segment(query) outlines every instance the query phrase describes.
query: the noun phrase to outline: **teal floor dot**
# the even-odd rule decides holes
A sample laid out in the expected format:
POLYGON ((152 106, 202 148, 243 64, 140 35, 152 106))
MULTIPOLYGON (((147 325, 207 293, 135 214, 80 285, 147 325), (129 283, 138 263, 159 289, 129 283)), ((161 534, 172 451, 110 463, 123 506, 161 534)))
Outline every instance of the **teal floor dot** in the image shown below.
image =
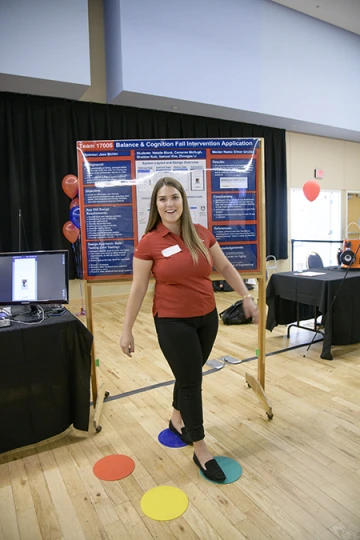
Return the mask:
POLYGON ((200 471, 201 476, 210 482, 222 485, 222 484, 226 484, 233 483, 241 477, 242 473, 242 468, 240 464, 236 460, 223 456, 216 456, 215 459, 224 472, 226 476, 225 482, 214 482, 206 478, 202 472, 200 471))

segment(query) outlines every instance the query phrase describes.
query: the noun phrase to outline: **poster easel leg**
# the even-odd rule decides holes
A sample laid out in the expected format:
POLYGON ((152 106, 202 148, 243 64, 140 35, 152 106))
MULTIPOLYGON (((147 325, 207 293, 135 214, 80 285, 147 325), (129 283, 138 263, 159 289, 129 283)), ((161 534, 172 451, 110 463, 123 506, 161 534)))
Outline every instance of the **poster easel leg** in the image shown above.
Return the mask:
POLYGON ((245 377, 247 383, 252 389, 258 397, 266 412, 268 419, 271 420, 273 416, 272 408, 270 404, 263 388, 259 381, 254 377, 246 372, 245 377))
POLYGON ((257 379, 248 373, 245 374, 245 378, 248 385, 255 393, 260 401, 266 412, 268 418, 270 421, 273 417, 272 408, 265 393, 265 343, 266 333, 265 323, 266 303, 265 299, 266 295, 266 282, 264 277, 258 279, 258 305, 259 311, 258 334, 258 377, 257 379))
POLYGON ((96 432, 98 433, 102 430, 102 426, 99 423, 102 410, 102 406, 104 401, 109 394, 105 387, 105 383, 102 383, 99 388, 98 391, 96 404, 94 404, 94 414, 93 425, 96 432))
MULTIPOLYGON (((96 361, 95 355, 94 338, 91 351, 91 377, 92 393, 94 409, 94 414, 93 425, 96 432, 100 432, 102 428, 99 424, 104 399, 110 394, 106 390, 103 382, 98 390, 97 382, 96 361)), ((86 282, 85 293, 86 308, 87 328, 94 337, 93 329, 92 306, 92 294, 91 283, 86 282)))

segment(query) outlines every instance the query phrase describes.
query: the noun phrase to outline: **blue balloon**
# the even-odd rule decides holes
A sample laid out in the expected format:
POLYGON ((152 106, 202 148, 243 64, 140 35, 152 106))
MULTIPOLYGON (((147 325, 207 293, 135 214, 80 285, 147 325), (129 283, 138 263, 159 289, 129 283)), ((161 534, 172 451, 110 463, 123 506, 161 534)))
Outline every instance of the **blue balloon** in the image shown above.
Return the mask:
POLYGON ((75 206, 70 209, 70 221, 78 228, 80 228, 80 208, 79 206, 75 206))

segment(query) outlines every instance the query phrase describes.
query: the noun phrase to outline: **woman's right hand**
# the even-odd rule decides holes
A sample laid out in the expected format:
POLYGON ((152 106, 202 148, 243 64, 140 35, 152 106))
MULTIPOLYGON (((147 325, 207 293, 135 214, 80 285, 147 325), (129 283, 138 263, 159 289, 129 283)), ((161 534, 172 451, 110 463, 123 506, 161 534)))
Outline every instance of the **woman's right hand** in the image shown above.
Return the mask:
POLYGON ((135 352, 134 351, 134 339, 131 331, 123 331, 120 338, 120 346, 122 350, 127 356, 131 357, 131 353, 135 352))

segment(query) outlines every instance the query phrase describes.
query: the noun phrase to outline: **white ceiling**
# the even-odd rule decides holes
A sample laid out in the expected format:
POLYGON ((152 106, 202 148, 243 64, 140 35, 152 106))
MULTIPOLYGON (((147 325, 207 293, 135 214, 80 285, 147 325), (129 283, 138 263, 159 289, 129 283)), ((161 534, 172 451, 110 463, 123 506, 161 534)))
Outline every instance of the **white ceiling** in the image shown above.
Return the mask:
POLYGON ((360 0, 271 0, 274 2, 321 20, 354 33, 360 35, 360 0))

